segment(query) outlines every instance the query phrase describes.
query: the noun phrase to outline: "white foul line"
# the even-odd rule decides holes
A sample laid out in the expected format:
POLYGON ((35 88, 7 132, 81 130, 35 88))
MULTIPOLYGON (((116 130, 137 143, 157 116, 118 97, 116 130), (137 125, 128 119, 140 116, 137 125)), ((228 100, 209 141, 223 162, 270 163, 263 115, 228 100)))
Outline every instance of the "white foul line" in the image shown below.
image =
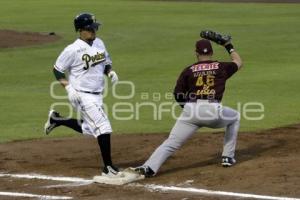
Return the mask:
POLYGON ((73 199, 72 197, 62 196, 52 196, 44 195, 40 195, 25 193, 6 192, 0 192, 0 196, 8 196, 19 197, 38 198, 44 200, 64 200, 73 199))
POLYGON ((61 184, 54 185, 42 186, 42 188, 55 188, 70 187, 77 187, 84 186, 92 184, 93 183, 85 182, 77 182, 73 183, 61 184))
POLYGON ((184 188, 172 186, 166 186, 150 184, 144 185, 144 187, 151 191, 155 190, 162 191, 176 191, 189 192, 202 194, 218 196, 229 196, 243 198, 266 199, 264 200, 300 200, 299 198, 279 197, 273 196, 257 195, 241 193, 237 193, 220 191, 215 191, 202 189, 192 188, 184 188))
MULTIPOLYGON (((217 191, 209 190, 194 188, 187 188, 171 186, 167 186, 151 184, 141 185, 143 184, 128 184, 128 186, 135 187, 143 187, 149 190, 150 191, 156 190, 157 191, 177 191, 193 193, 194 193, 217 196, 227 196, 243 198, 263 199, 266 200, 300 200, 300 198, 280 197, 272 196, 258 195, 242 193, 237 193, 221 191, 217 191)), ((49 180, 56 181, 71 182, 80 184, 85 185, 92 184, 94 180, 72 177, 66 177, 48 176, 37 174, 14 174, 0 173, 0 177, 11 177, 15 178, 36 179, 49 180)))
POLYGON ((66 182, 83 183, 93 183, 93 180, 80 178, 70 177, 65 177, 49 176, 37 174, 14 174, 0 173, 0 177, 9 177, 16 178, 33 179, 47 180, 58 181, 66 182))

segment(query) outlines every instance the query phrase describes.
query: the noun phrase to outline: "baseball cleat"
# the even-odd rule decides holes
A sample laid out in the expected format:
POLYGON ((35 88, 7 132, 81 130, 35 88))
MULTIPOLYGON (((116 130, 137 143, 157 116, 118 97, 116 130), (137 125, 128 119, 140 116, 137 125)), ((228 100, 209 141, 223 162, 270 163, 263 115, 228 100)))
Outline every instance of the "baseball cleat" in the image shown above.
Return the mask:
POLYGON ((139 174, 130 168, 128 168, 122 171, 117 171, 114 166, 109 166, 104 168, 102 175, 93 177, 93 182, 102 184, 115 185, 122 185, 133 182, 141 180, 145 178, 145 176, 139 174))
POLYGON ((123 173, 120 172, 118 168, 112 165, 110 166, 106 166, 104 167, 102 172, 102 176, 110 177, 111 178, 115 178, 119 177, 119 178, 124 176, 123 173))
POLYGON ((221 163, 223 167, 229 167, 233 166, 236 162, 237 161, 233 158, 224 156, 222 158, 222 163, 221 163))
POLYGON ((143 175, 148 178, 151 177, 152 177, 156 174, 155 173, 149 166, 140 166, 135 168, 130 168, 133 170, 138 173, 138 174, 143 175))
POLYGON ((54 110, 50 110, 49 113, 48 118, 44 126, 44 132, 47 136, 56 126, 57 128, 57 124, 55 122, 55 118, 58 118, 59 117, 59 113, 54 110))

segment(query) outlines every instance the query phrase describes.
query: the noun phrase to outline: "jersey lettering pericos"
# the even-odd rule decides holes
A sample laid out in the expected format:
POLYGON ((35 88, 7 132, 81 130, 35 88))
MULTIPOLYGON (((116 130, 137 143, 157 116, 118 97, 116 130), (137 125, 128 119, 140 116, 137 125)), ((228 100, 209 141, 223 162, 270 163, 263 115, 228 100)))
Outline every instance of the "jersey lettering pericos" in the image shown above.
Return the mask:
POLYGON ((177 83, 174 90, 174 94, 177 101, 184 103, 189 102, 195 102, 199 99, 206 100, 221 102, 225 90, 226 80, 228 79, 238 70, 238 66, 233 62, 204 61, 198 62, 184 69, 178 78, 177 83))
POLYGON ((73 88, 79 91, 94 92, 103 92, 104 86, 104 73, 105 65, 111 65, 112 62, 108 53, 102 40, 98 38, 96 38, 91 46, 83 40, 78 39, 64 49, 59 56, 56 61, 54 66, 57 71, 63 72, 67 72, 69 81, 73 88))

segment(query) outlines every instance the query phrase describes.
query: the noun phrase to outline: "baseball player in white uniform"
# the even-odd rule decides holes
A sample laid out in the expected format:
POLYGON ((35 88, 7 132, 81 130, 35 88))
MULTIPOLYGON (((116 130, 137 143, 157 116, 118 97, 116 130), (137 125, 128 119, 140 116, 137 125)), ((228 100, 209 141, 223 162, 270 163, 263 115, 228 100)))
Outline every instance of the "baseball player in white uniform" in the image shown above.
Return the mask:
POLYGON ((84 134, 92 135, 97 139, 101 152, 104 165, 102 175, 105 175, 114 177, 120 175, 118 168, 113 166, 111 156, 111 148, 110 135, 112 131, 110 122, 102 107, 103 102, 102 97, 104 86, 104 75, 110 77, 113 84, 118 81, 118 76, 112 69, 112 62, 102 40, 96 37, 96 32, 100 25, 96 20, 94 14, 82 13, 75 17, 74 22, 75 29, 79 34, 79 38, 65 48, 61 53, 57 59, 54 66, 53 71, 56 78, 66 90, 70 102, 75 109, 81 113, 81 120, 63 118, 58 112, 51 110, 44 128, 45 133, 48 134, 55 128, 62 125, 73 129, 84 134), (66 71, 68 75, 67 79, 65 75, 66 71))

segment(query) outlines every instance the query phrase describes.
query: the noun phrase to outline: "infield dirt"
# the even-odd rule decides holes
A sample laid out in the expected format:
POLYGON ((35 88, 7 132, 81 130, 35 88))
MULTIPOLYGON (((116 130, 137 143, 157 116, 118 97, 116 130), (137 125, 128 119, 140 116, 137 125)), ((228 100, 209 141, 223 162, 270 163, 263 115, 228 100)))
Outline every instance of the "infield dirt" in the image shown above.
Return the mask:
POLYGON ((54 32, 50 33, 42 33, 24 32, 20 32, 13 30, 0 30, 0 37, 1 39, 0 44, 0 48, 4 48, 21 47, 34 45, 38 45, 42 44, 49 43, 56 41, 60 39, 60 37, 56 35, 55 34, 54 32))
MULTIPOLYGON (((156 177, 138 182, 144 184, 160 184, 170 186, 177 186, 226 191, 265 195, 296 197, 300 198, 300 136, 300 124, 291 126, 253 133, 243 133, 239 135, 236 158, 238 162, 233 168, 222 168, 220 164, 223 137, 223 133, 197 133, 173 156, 165 163, 156 177), (191 184, 184 183, 188 180, 193 180, 191 184)), ((89 179, 100 173, 101 162, 95 138, 82 137, 55 139, 47 139, 27 141, 12 142, 0 145, 0 172, 24 174, 29 173, 36 173, 55 176, 64 176, 79 177, 89 179)), ((145 189, 125 186, 109 186, 97 184, 77 187, 62 187, 46 189, 41 186, 62 184, 54 181, 13 179, 15 178, 0 178, 0 191, 8 191, 55 195, 64 195, 71 196, 75 199, 93 200, 100 199, 185 199, 236 199, 232 198, 202 196, 198 194, 179 192, 150 192, 145 189)), ((119 135, 115 134, 112 138, 113 156, 115 164, 121 168, 141 165, 155 149, 169 134, 131 134, 119 135)))

